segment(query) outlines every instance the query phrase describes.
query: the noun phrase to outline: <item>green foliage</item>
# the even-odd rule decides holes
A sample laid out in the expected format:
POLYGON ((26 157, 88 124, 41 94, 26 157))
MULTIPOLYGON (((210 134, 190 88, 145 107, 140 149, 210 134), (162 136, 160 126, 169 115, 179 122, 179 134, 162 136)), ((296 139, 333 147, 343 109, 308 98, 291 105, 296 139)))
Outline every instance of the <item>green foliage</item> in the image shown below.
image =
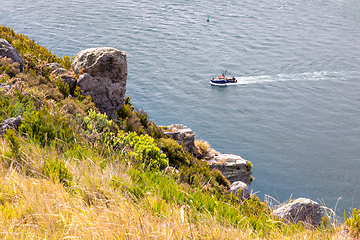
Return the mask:
POLYGON ((12 117, 16 117, 21 115, 25 112, 25 108, 24 104, 20 102, 16 102, 14 106, 12 117))
POLYGON ((60 61, 62 62, 61 65, 62 65, 64 69, 69 70, 70 70, 72 62, 73 62, 74 58, 74 57, 64 56, 62 60, 60 61))
POLYGON ((211 171, 211 174, 213 178, 214 178, 217 183, 223 186, 227 189, 231 188, 230 187, 230 183, 227 179, 218 169, 215 169, 211 171))
MULTIPOLYGON (((74 92, 74 96, 77 100, 82 101, 87 97, 83 95, 83 91, 81 90, 79 86, 76 86, 74 92)), ((89 95, 88 97, 90 97, 89 95)))
POLYGON ((16 134, 14 130, 12 129, 8 129, 4 135, 4 137, 10 149, 11 156, 12 155, 16 160, 20 160, 20 150, 19 152, 20 147, 20 143, 19 139, 16 134))
POLYGON ((140 109, 135 108, 130 101, 130 97, 127 96, 125 99, 125 103, 119 110, 115 111, 116 116, 119 118, 121 127, 127 132, 137 132, 139 135, 146 134, 154 138, 162 138, 163 134, 160 128, 152 121, 149 122, 147 113, 140 109))
POLYGON ((9 110, 11 109, 9 109, 11 105, 11 99, 8 97, 2 96, 0 93, 0 119, 1 121, 5 120, 8 116, 12 116, 10 115, 9 114, 9 110))
POLYGON ((73 184, 71 184, 73 178, 73 174, 66 168, 65 163, 57 158, 48 161, 44 166, 43 170, 43 174, 53 181, 56 182, 62 183, 65 187, 69 187, 73 184))
POLYGON ((123 142, 133 148, 132 156, 135 163, 143 168, 158 169, 162 170, 166 168, 169 164, 165 154, 161 154, 159 149, 155 143, 153 138, 147 135, 138 136, 135 132, 131 132, 124 138, 123 142))
POLYGON ((70 93, 69 86, 68 84, 63 81, 59 76, 56 80, 55 84, 58 88, 61 93, 63 94, 64 98, 68 97, 70 93))
POLYGON ((217 170, 210 170, 207 163, 200 160, 193 158, 189 166, 185 165, 180 168, 180 180, 192 186, 193 187, 204 188, 204 187, 210 190, 215 189, 219 192, 225 193, 225 190, 230 188, 230 184, 227 179, 223 176, 221 172, 217 170))
POLYGON ((357 210, 355 207, 352 212, 352 216, 348 218, 345 211, 344 212, 344 217, 346 226, 348 226, 353 234, 360 234, 360 210, 357 210))
POLYGON ((73 59, 67 56, 60 58, 56 57, 56 55, 52 54, 50 50, 46 49, 45 47, 38 44, 33 40, 31 40, 23 34, 18 34, 14 32, 11 28, 4 26, 0 26, 0 37, 6 40, 14 46, 19 52, 22 55, 23 59, 24 68, 24 72, 29 72, 31 69, 37 75, 44 74, 46 70, 42 67, 47 63, 51 63, 56 62, 62 65, 66 69, 70 69, 71 63, 73 59))
POLYGON ((88 116, 84 118, 84 129, 87 134, 97 133, 101 133, 107 130, 110 130, 112 124, 112 120, 109 120, 108 121, 106 113, 102 114, 94 110, 90 110, 88 113, 88 116))
POLYGON ((256 197, 252 197, 240 203, 237 199, 232 198, 232 196, 221 195, 216 192, 210 193, 199 188, 193 188, 189 189, 186 185, 181 185, 177 184, 175 179, 170 178, 160 172, 152 171, 139 171, 133 169, 129 171, 133 184, 121 189, 125 194, 130 196, 135 202, 139 202, 144 199, 141 203, 146 208, 154 212, 158 215, 162 215, 166 213, 163 207, 158 207, 166 204, 180 206, 186 206, 191 210, 192 214, 188 216, 190 222, 195 223, 202 220, 205 214, 209 213, 214 216, 215 220, 221 223, 229 223, 236 227, 250 229, 261 234, 266 238, 266 233, 271 230, 278 229, 280 230, 283 225, 277 221, 272 221, 271 212, 269 208, 256 197), (147 201, 146 197, 150 194, 160 197, 157 201, 147 201))
POLYGON ((48 145, 52 143, 56 140, 59 140, 63 143, 70 143, 74 138, 74 132, 66 117, 62 115, 55 109, 51 110, 45 107, 42 111, 33 111, 24 114, 24 120, 19 128, 19 132, 31 139, 39 143, 43 146, 48 145))
POLYGON ((248 171, 252 171, 251 170, 253 166, 251 162, 249 161, 248 160, 246 164, 246 168, 248 171))
POLYGON ((102 135, 102 140, 105 144, 107 146, 111 148, 112 150, 123 151, 125 144, 124 145, 124 140, 126 136, 123 131, 120 131, 116 134, 112 132, 108 132, 102 135))
POLYGON ((14 64, 11 58, 6 58, 0 57, 0 75, 4 73, 8 75, 10 78, 14 77, 20 73, 20 71, 18 67, 19 65, 19 63, 15 62, 14 64))
POLYGON ((185 165, 189 165, 191 156, 185 152, 184 148, 180 145, 174 140, 169 138, 160 138, 158 141, 158 145, 160 149, 164 152, 169 160, 169 164, 170 166, 179 167, 185 165))
POLYGON ((127 119, 125 118, 131 117, 134 110, 134 108, 131 103, 130 100, 131 98, 127 96, 126 95, 125 102, 125 103, 120 109, 115 112, 118 118, 123 119, 127 119))

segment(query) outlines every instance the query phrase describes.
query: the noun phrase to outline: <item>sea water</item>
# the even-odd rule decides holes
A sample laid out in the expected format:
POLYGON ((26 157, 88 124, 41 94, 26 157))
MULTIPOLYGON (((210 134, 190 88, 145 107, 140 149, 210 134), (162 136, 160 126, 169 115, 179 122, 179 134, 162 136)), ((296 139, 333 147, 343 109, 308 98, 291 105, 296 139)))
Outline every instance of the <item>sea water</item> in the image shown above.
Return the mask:
POLYGON ((82 0, 44 1, 0 0, 0 23, 27 35, 59 56, 69 55, 73 56, 85 48, 109 46, 127 52, 128 68, 127 94, 135 106, 143 108, 159 126, 182 122, 196 133, 197 139, 205 139, 219 152, 237 154, 252 162, 254 180, 250 189, 263 199, 267 194, 281 202, 289 198, 306 197, 320 202, 333 210, 337 205, 337 212, 340 216, 344 210, 349 211, 354 207, 360 208, 360 121, 360 0, 245 0, 241 1, 229 0, 184 0, 174 1, 158 0, 86 1, 82 0), (238 77, 238 85, 227 87, 214 87, 209 84, 209 79, 223 73, 227 69, 228 76, 238 77))

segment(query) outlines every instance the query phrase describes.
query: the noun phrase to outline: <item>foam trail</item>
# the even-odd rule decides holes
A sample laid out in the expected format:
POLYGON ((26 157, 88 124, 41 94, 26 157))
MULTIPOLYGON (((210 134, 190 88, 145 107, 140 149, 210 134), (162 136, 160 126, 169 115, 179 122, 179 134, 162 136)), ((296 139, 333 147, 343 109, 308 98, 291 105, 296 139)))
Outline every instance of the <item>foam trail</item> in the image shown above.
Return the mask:
POLYGON ((316 81, 332 79, 335 77, 338 78, 342 76, 343 75, 339 72, 331 72, 323 71, 321 72, 312 72, 296 74, 282 74, 274 75, 252 76, 247 76, 237 77, 235 78, 239 81, 237 83, 231 84, 234 85, 254 84, 261 83, 273 82, 290 81, 316 81))

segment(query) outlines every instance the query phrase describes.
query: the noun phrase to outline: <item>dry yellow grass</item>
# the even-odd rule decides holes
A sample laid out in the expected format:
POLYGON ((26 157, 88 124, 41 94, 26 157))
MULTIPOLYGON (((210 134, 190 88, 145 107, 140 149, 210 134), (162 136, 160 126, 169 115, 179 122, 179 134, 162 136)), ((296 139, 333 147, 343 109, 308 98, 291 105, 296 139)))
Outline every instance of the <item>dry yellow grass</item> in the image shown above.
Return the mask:
MULTIPOLYGON (((98 163, 103 160, 100 156, 92 155, 89 150, 89 156, 81 161, 77 159, 67 159, 67 166, 74 175, 74 189, 79 191, 71 191, 59 183, 39 177, 40 174, 26 174, 11 167, 6 169, 2 163, 0 171, 0 239, 7 239, 339 239, 343 236, 340 231, 301 229, 287 233, 274 229, 265 236, 261 236, 250 227, 242 229, 234 227, 224 220, 222 223, 216 220, 216 213, 201 213, 195 212, 186 206, 179 206, 163 201, 160 196, 151 192, 136 202, 132 196, 112 187, 111 181, 114 177, 124 185, 132 185, 131 178, 126 174, 127 168, 119 161, 113 161, 104 168, 100 167, 98 163), (158 214, 149 207, 161 203, 162 215, 158 214)), ((22 148, 22 156, 32 163, 34 171, 41 168, 40 164, 55 156, 57 152, 50 149, 43 149, 35 145, 28 144, 26 149, 22 148)), ((6 143, 0 138, 0 159, 5 159, 8 151, 6 143)))
POLYGON ((201 140, 195 140, 195 146, 200 154, 200 155, 205 156, 206 156, 206 155, 210 150, 210 145, 207 141, 201 140))

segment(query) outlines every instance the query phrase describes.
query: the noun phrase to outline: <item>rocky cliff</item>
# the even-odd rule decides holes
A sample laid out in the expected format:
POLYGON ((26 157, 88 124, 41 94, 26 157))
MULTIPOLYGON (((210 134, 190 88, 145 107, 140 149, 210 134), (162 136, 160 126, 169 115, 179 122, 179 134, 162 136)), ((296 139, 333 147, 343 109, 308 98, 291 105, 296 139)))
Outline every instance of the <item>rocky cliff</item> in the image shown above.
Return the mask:
POLYGON ((200 154, 198 148, 195 143, 195 135, 191 129, 181 124, 174 124, 164 128, 164 134, 167 135, 177 141, 178 143, 183 145, 186 151, 192 152, 195 157, 202 159, 208 163, 210 168, 220 170, 224 176, 228 179, 231 184, 235 182, 240 181, 244 183, 249 186, 251 185, 252 177, 251 178, 252 171, 251 173, 252 164, 248 161, 239 156, 232 154, 222 154, 218 152, 213 149, 209 148, 206 153, 200 154))

